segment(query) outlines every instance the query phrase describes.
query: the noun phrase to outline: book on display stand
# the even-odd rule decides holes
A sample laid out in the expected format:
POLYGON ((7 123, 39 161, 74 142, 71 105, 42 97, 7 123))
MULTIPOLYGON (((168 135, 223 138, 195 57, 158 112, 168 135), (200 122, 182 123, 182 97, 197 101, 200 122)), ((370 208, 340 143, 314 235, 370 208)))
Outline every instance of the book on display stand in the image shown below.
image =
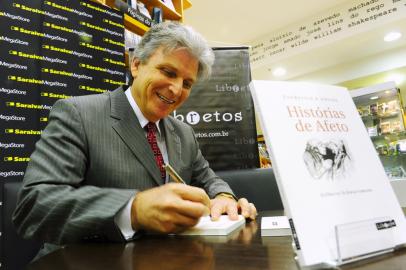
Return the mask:
POLYGON ((342 87, 298 82, 252 81, 250 87, 263 131, 266 144, 268 148, 285 211, 290 223, 297 262, 300 267, 313 269, 317 268, 334 267, 392 251, 405 246, 406 240, 406 221, 402 210, 348 90, 342 87))

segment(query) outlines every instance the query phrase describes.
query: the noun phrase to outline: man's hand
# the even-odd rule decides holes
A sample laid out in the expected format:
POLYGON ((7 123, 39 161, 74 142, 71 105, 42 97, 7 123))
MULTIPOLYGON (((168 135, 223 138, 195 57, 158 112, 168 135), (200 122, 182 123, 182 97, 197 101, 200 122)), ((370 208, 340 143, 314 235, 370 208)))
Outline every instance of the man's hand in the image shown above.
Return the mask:
POLYGON ((248 200, 244 198, 240 198, 237 203, 234 199, 219 194, 215 198, 211 200, 211 208, 210 206, 211 218, 213 220, 218 220, 221 214, 227 214, 231 220, 237 220, 239 211, 245 218, 255 220, 257 215, 257 211, 254 204, 248 202, 248 200))
POLYGON ((162 186, 146 190, 138 193, 133 201, 131 211, 131 222, 133 229, 137 230, 142 229, 155 231, 165 233, 179 232, 189 227, 196 225, 202 215, 208 215, 210 210, 210 199, 203 189, 186 185, 174 183, 170 183, 162 186))

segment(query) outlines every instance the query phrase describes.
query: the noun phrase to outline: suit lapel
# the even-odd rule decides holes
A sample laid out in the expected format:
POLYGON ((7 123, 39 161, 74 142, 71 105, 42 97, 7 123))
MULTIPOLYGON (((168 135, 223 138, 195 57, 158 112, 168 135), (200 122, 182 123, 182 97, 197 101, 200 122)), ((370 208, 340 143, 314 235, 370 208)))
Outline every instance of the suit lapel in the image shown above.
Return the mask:
POLYGON ((129 103, 122 87, 110 93, 111 105, 111 117, 118 120, 113 122, 112 126, 113 128, 141 163, 151 175, 154 180, 158 185, 162 184, 160 173, 155 161, 152 151, 146 139, 144 131, 140 125, 138 120, 129 103))
POLYGON ((165 137, 168 154, 168 158, 171 165, 177 172, 181 169, 179 163, 181 159, 181 142, 179 137, 175 132, 175 130, 168 117, 162 120, 165 132, 165 137))

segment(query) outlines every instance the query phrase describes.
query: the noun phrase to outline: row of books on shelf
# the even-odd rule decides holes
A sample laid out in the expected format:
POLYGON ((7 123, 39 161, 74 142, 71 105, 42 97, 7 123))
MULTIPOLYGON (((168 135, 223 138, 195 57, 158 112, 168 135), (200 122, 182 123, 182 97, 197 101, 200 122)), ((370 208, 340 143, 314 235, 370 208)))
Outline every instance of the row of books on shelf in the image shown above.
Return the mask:
POLYGON ((402 124, 400 120, 396 120, 392 121, 383 121, 376 125, 371 126, 367 126, 367 130, 370 137, 373 137, 387 134, 397 132, 403 131, 404 129, 402 124))
MULTIPOLYGON (((127 3, 130 7, 135 8, 140 8, 145 15, 149 17, 151 17, 151 16, 148 11, 145 7, 145 6, 142 2, 135 0, 121 0, 127 3)), ((172 1, 173 0, 160 0, 160 2, 161 2, 166 5, 166 6, 174 11, 176 11, 176 10, 172 1)))
POLYGON ((391 156, 402 155, 406 154, 406 139, 401 139, 403 140, 397 140, 389 142, 379 143, 375 145, 375 146, 377 153, 381 156, 391 156))
MULTIPOLYGON (((133 0, 129 0, 125 1, 121 0, 115 0, 115 7, 124 13, 148 27, 151 27, 155 23, 159 23, 163 21, 163 13, 162 8, 158 7, 153 7, 151 14, 143 3, 139 1, 133 0)), ((173 5, 171 0, 165 0, 166 5, 172 8, 173 5), (171 6, 167 3, 171 2, 171 6)))
POLYGON ((125 48, 126 52, 130 53, 137 45, 140 41, 142 37, 142 36, 136 34, 126 29, 125 28, 124 32, 125 48))
POLYGON ((377 116, 384 117, 394 115, 398 113, 399 113, 400 109, 399 102, 396 100, 393 100, 386 102, 369 104, 369 105, 358 106, 357 109, 360 115, 364 117, 369 116, 377 116))

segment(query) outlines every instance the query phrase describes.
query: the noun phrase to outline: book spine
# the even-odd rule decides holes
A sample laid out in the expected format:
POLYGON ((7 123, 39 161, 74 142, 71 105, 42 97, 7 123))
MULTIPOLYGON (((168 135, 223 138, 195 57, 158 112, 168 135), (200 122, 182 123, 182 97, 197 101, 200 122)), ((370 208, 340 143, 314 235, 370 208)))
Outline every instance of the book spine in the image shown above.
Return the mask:
POLYGON ((152 23, 152 20, 146 16, 136 9, 132 8, 126 3, 120 0, 115 0, 115 7, 122 12, 128 15, 138 21, 149 27, 151 27, 152 23))
POLYGON ((162 17, 163 12, 161 8, 157 7, 154 7, 152 13, 153 17, 152 15, 153 21, 155 23, 161 23, 163 20, 163 15, 162 17))
POLYGON ((292 218, 289 218, 289 223, 291 230, 292 234, 293 242, 295 246, 296 251, 299 250, 301 250, 299 241, 297 235, 293 220, 292 218))

